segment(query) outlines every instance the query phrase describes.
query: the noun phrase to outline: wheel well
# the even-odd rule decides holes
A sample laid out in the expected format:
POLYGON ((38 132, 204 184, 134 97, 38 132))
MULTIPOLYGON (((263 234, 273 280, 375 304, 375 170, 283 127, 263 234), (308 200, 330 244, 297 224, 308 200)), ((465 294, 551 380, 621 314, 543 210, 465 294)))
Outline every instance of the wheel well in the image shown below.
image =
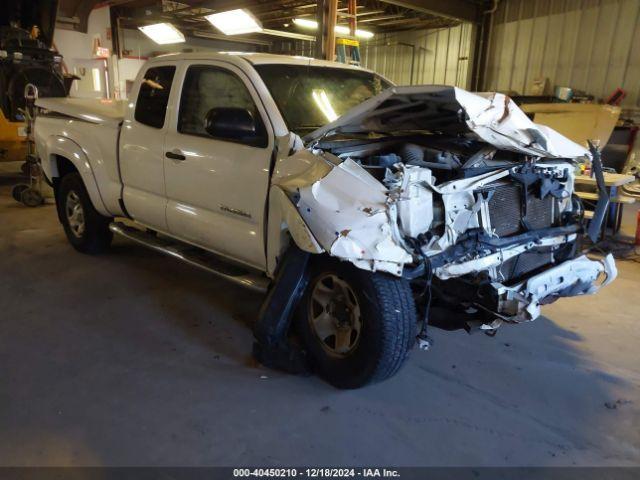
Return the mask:
POLYGON ((60 155, 56 155, 55 158, 58 174, 58 178, 60 179, 66 175, 70 173, 78 172, 78 171, 74 164, 68 159, 60 155))
POLYGON ((58 174, 58 175, 51 179, 53 186, 54 194, 58 208, 58 216, 62 222, 62 214, 60 206, 59 198, 59 191, 60 183, 63 177, 71 173, 77 173, 78 171, 74 164, 68 159, 64 157, 59 155, 55 155, 54 160, 58 174))

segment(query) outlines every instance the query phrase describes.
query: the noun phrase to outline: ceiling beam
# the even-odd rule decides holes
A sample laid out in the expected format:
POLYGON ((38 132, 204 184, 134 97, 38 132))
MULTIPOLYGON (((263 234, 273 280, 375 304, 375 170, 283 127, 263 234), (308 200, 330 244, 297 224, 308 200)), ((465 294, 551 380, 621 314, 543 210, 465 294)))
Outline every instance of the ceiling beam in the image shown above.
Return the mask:
POLYGON ((269 29, 264 29, 259 33, 261 34, 289 38, 300 40, 312 41, 314 42, 316 41, 316 37, 312 35, 307 35, 289 31, 285 31, 269 29))
POLYGON ((402 7, 421 12, 461 21, 471 22, 475 22, 479 21, 480 15, 480 10, 479 5, 465 0, 381 0, 382 2, 402 7))
POLYGON ((358 18, 358 23, 376 22, 391 19, 400 18, 404 18, 404 14, 395 14, 393 15, 384 15, 382 16, 374 17, 363 19, 358 18))

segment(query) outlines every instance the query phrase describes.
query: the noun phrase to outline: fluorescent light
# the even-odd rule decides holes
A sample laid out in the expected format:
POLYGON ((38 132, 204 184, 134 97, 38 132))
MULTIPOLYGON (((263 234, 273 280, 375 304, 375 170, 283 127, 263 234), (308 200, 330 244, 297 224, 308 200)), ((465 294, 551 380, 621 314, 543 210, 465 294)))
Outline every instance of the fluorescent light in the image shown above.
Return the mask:
POLYGON ((336 25, 334 30, 336 34, 347 35, 351 34, 350 33, 350 29, 348 27, 344 26, 336 25))
POLYGON ((369 39, 373 37, 374 35, 374 33, 369 31, 364 30, 356 29, 356 33, 355 31, 356 36, 364 39, 369 39))
POLYGON ((242 9, 237 9, 224 12, 217 13, 206 16, 205 17, 212 25, 226 35, 235 35, 262 31, 262 27, 260 23, 249 11, 242 9))
MULTIPOLYGON (((294 18, 293 21, 295 24, 303 28, 314 29, 314 30, 318 28, 318 24, 316 21, 302 18, 294 18)), ((368 31, 364 30, 356 29, 355 36, 361 38, 365 39, 369 39, 373 37, 375 33, 368 31)), ((336 34, 344 36, 350 36, 350 29, 343 25, 336 25, 335 30, 334 30, 336 34)))
POLYGON ((175 27, 169 23, 159 23, 156 24, 139 27, 139 30, 157 44, 169 44, 185 42, 185 36, 175 27))
POLYGON ((316 21, 307 19, 299 18, 294 18, 292 22, 303 28, 316 29, 318 28, 318 24, 316 21))

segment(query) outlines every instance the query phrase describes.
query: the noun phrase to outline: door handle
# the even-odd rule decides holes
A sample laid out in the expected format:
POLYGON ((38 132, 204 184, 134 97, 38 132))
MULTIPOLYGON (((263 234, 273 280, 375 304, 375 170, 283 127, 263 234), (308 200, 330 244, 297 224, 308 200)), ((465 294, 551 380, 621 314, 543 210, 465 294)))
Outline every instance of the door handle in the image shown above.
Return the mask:
POLYGON ((178 160, 182 161, 186 159, 185 155, 178 149, 174 149, 173 151, 167 151, 165 154, 166 157, 173 160, 178 160))

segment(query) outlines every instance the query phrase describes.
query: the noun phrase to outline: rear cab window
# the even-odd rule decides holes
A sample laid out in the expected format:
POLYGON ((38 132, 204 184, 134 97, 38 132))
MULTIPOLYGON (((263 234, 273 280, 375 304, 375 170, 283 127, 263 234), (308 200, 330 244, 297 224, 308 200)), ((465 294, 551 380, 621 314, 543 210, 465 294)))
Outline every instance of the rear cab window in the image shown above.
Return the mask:
POLYGON ((172 82, 176 71, 176 66, 159 66, 149 68, 146 72, 141 83, 136 103, 134 118, 138 122, 151 127, 161 129, 164 125, 172 82))

